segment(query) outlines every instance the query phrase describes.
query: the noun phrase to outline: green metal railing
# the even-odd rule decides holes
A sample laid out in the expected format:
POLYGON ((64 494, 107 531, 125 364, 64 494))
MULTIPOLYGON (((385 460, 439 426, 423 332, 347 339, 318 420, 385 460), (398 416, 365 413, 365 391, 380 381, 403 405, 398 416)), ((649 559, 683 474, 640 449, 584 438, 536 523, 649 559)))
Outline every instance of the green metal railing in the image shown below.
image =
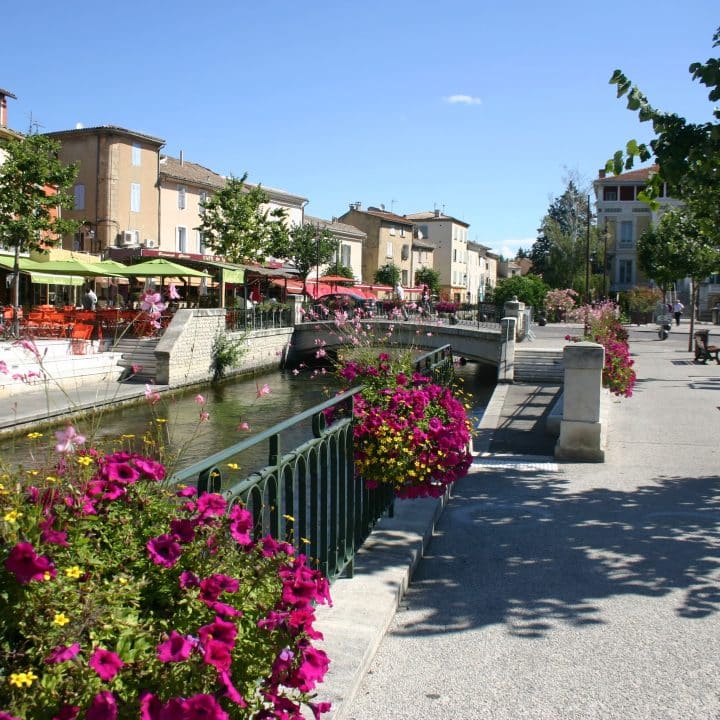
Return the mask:
MULTIPOLYGON (((176 483, 196 483, 199 492, 220 492, 232 503, 240 502, 253 514, 255 537, 267 535, 290 543, 317 562, 319 568, 332 579, 344 572, 352 576, 354 556, 379 519, 387 513, 392 513, 393 489, 384 487, 368 489, 354 471, 353 435, 353 400, 363 387, 355 387, 243 441, 216 453, 176 473, 170 480, 176 483), (223 488, 223 466, 259 443, 268 443, 268 465, 227 489, 223 488), (312 438, 292 450, 283 452, 282 437, 291 428, 311 421, 312 438)), ((415 361, 415 370, 431 377, 438 384, 450 384, 453 374, 452 350, 447 345, 422 356, 415 361)))

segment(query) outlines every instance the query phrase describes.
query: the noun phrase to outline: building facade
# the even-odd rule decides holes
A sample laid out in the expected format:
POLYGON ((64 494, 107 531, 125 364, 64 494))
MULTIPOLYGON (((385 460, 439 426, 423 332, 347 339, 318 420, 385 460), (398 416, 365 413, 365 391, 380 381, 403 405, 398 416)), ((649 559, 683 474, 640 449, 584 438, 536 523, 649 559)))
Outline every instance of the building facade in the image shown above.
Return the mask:
POLYGON ((468 302, 468 293, 472 294, 468 281, 468 224, 451 216, 445 215, 439 209, 432 212, 422 212, 405 215, 406 219, 412 222, 417 235, 431 243, 434 248, 434 268, 440 272, 441 295, 446 299, 456 302, 468 302))
POLYGON ((658 210, 651 210, 649 206, 638 198, 639 194, 645 187, 649 179, 658 169, 657 164, 614 176, 607 176, 602 169, 593 184, 596 198, 598 228, 604 241, 608 279, 608 289, 612 293, 628 290, 636 286, 651 284, 638 267, 638 240, 646 230, 657 222, 666 209, 679 206, 680 202, 667 196, 664 187, 659 202, 658 210))
POLYGON ((366 234, 366 239, 362 257, 362 281, 372 282, 378 269, 391 263, 400 269, 402 286, 410 286, 414 281, 411 274, 413 231, 413 223, 406 218, 386 211, 381 208, 373 207, 363 210, 360 203, 352 203, 348 212, 338 218, 340 222, 356 227, 366 234))
MULTIPOLYGON (((332 264, 337 263, 352 269, 354 279, 358 282, 362 280, 362 262, 364 246, 366 239, 366 234, 355 226, 343 223, 334 218, 330 221, 308 215, 305 215, 305 222, 314 225, 320 230, 328 230, 333 236, 337 244, 337 249, 332 264)), ((324 275, 328 265, 320 265, 320 276, 324 275)), ((310 277, 315 277, 317 271, 311 271, 310 277)))

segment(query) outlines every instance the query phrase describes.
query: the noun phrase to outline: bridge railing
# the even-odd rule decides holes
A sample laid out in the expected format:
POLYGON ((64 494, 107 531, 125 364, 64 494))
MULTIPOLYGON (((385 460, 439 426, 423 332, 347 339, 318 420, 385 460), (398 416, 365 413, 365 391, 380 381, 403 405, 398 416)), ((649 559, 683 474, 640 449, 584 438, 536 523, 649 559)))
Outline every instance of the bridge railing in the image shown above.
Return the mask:
MULTIPOLYGON (((198 492, 221 492, 231 504, 240 502, 253 514, 255 537, 268 535, 292 544, 300 551, 316 560, 320 569, 331 579, 345 573, 352 575, 354 555, 379 519, 392 510, 393 493, 391 488, 381 487, 369 490, 355 473, 353 446, 353 402, 362 387, 358 386, 210 456, 174 474, 170 482, 196 484, 198 492), (268 465, 226 489, 223 482, 223 469, 250 448, 267 443, 268 465), (282 438, 288 430, 310 421, 312 437, 297 447, 286 451, 282 446, 282 438)), ((433 378, 434 382, 448 384, 452 381, 453 364, 451 347, 447 345, 420 357, 415 362, 415 370, 433 378)))
POLYGON ((233 309, 228 309, 226 313, 226 326, 228 331, 269 329, 293 327, 292 313, 288 307, 278 305, 278 307, 260 307, 233 309))

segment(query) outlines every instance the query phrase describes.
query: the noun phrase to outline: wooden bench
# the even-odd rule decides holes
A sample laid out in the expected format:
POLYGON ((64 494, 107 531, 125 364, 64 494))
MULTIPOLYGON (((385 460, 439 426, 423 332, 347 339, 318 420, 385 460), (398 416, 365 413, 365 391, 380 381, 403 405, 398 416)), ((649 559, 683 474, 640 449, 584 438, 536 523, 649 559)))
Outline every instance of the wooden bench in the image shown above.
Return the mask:
POLYGON ((709 344, 709 330, 699 330, 694 333, 695 362, 701 362, 705 365, 708 360, 714 358, 717 364, 720 364, 720 346, 709 344))

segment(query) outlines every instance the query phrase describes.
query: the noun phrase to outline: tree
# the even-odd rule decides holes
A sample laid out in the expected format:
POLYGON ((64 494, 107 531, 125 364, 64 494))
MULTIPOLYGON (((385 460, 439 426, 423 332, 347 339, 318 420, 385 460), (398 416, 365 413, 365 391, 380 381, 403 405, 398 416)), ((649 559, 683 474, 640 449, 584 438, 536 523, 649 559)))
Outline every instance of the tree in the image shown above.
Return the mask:
POLYGON ((416 271, 414 281, 416 286, 424 284, 427 285, 430 291, 434 296, 440 293, 440 272, 430 268, 424 267, 416 271))
POLYGON ((41 135, 32 135, 25 138, 11 139, 4 145, 5 160, 0 167, 0 244, 14 249, 15 255, 13 278, 13 332, 17 335, 19 296, 19 254, 31 251, 42 251, 57 244, 62 235, 74 231, 78 223, 62 218, 60 210, 74 208, 74 199, 70 190, 77 174, 77 166, 63 166, 58 157, 60 146, 58 142, 41 135))
MULTIPOLYGON (((720 109, 716 108, 712 112, 715 122, 692 123, 677 114, 661 111, 652 106, 642 91, 629 80, 621 70, 615 70, 609 82, 617 86, 617 98, 627 95, 627 109, 638 113, 639 122, 651 122, 655 136, 648 145, 632 139, 607 162, 606 169, 617 174, 632 168, 636 159, 645 162, 653 158, 660 171, 650 178, 642 198, 654 206, 666 186, 667 194, 682 201, 693 218, 693 224, 713 245, 720 245, 720 121, 720 109)), ((689 68, 693 80, 697 80, 710 89, 708 97, 711 102, 720 101, 720 59, 712 58, 703 63, 693 62, 689 68)), ((713 36, 713 47, 720 47, 720 27, 713 36)))
POLYGON ((593 219, 587 192, 579 190, 574 179, 570 178, 561 196, 552 201, 538 231, 538 238, 532 247, 529 256, 533 263, 533 271, 542 277, 549 286, 555 288, 571 288, 579 292, 587 293, 586 282, 586 271, 588 260, 588 250, 591 256, 599 254, 597 230, 594 226, 590 226, 590 248, 588 249, 588 225, 593 219))
POLYGON ((330 265, 327 270, 328 274, 333 275, 344 277, 348 278, 350 280, 354 280, 355 278, 352 268, 344 265, 341 262, 337 261, 330 265))
POLYGON ((702 280, 720 268, 720 248, 712 244, 695 221, 696 216, 685 207, 680 207, 665 212, 657 225, 649 229, 640 239, 638 245, 638 261, 643 270, 662 287, 666 288, 680 278, 690 277, 692 282, 690 324, 688 343, 688 350, 692 350, 695 312, 699 294, 699 285, 702 280))
POLYGON ((287 234, 274 237, 267 247, 270 255, 279 258, 283 258, 293 261, 303 282, 311 271, 326 263, 334 257, 337 247, 337 241, 331 232, 326 228, 321 229, 317 226, 307 222, 301 225, 294 225, 287 234))
POLYGON ((284 222, 286 215, 285 211, 278 208, 272 210, 262 207, 269 202, 269 195, 259 186, 249 186, 245 184, 247 173, 239 179, 231 176, 224 187, 213 194, 204 204, 200 214, 201 222, 197 229, 203 234, 205 246, 222 255, 230 262, 262 262, 269 253, 268 249, 271 245, 280 244, 286 239, 287 229, 284 222))
POLYGON ((374 282, 382 284, 389 285, 393 287, 400 281, 401 271, 396 265, 389 263, 377 269, 374 276, 374 282))
POLYGON ((499 307, 516 296, 518 300, 534 308, 538 311, 543 308, 546 294, 549 288, 541 278, 532 274, 501 279, 493 292, 493 302, 499 307))

